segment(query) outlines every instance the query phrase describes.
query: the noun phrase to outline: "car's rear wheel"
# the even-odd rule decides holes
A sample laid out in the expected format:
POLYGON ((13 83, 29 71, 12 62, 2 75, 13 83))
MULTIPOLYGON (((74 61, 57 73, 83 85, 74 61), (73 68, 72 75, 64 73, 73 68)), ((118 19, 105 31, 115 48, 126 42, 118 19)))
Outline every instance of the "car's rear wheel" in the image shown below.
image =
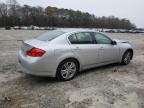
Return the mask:
POLYGON ((128 65, 130 63, 132 56, 132 52, 130 51, 126 51, 123 56, 121 64, 126 65, 128 65))
POLYGON ((79 69, 77 61, 73 59, 66 59, 68 60, 64 60, 63 63, 62 61, 58 67, 56 77, 60 80, 67 81, 73 79, 78 71, 78 67, 79 69))

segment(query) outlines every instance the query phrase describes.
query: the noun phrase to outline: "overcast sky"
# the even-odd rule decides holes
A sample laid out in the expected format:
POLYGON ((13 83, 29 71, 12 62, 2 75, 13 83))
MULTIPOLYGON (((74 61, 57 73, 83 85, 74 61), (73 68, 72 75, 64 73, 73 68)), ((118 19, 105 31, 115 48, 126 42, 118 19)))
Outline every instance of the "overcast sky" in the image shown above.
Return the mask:
MULTIPOLYGON (((144 29, 144 0, 17 0, 21 5, 26 4, 34 6, 43 6, 41 7, 53 6, 61 8, 65 8, 69 9, 80 10, 84 12, 88 12, 97 16, 113 16, 111 15, 121 18, 128 18, 131 22, 136 24, 137 27, 143 27, 144 29)), ((1 1, 6 1, 4 0, 0 0, 1 1)))

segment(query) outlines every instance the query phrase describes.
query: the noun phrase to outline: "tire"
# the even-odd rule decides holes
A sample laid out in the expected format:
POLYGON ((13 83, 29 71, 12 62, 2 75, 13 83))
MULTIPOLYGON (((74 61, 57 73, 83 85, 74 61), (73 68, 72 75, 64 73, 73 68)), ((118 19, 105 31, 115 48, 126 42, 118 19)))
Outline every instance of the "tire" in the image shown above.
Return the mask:
POLYGON ((130 63, 132 56, 132 52, 128 50, 128 51, 125 52, 122 58, 121 64, 124 65, 128 65, 130 63))
POLYGON ((60 64, 57 69, 56 76, 57 79, 63 81, 67 81, 73 79, 76 75, 79 69, 79 67, 77 61, 73 59, 67 59, 62 62, 60 64))

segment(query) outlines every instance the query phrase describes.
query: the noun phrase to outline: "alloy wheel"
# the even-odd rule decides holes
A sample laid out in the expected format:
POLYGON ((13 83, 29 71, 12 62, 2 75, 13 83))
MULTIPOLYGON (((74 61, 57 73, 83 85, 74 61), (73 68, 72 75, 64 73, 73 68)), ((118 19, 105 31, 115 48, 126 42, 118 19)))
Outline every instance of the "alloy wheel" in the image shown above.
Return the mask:
POLYGON ((68 62, 64 63, 61 69, 61 76, 65 79, 71 79, 75 74, 77 70, 76 64, 73 62, 68 62))

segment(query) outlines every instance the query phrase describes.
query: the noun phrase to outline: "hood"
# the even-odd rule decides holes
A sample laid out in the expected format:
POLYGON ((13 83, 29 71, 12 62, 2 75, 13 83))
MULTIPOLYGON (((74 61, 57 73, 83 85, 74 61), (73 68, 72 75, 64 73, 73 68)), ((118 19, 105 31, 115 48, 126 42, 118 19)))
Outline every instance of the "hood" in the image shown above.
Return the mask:
POLYGON ((113 39, 118 43, 130 43, 126 40, 125 40, 113 39))

